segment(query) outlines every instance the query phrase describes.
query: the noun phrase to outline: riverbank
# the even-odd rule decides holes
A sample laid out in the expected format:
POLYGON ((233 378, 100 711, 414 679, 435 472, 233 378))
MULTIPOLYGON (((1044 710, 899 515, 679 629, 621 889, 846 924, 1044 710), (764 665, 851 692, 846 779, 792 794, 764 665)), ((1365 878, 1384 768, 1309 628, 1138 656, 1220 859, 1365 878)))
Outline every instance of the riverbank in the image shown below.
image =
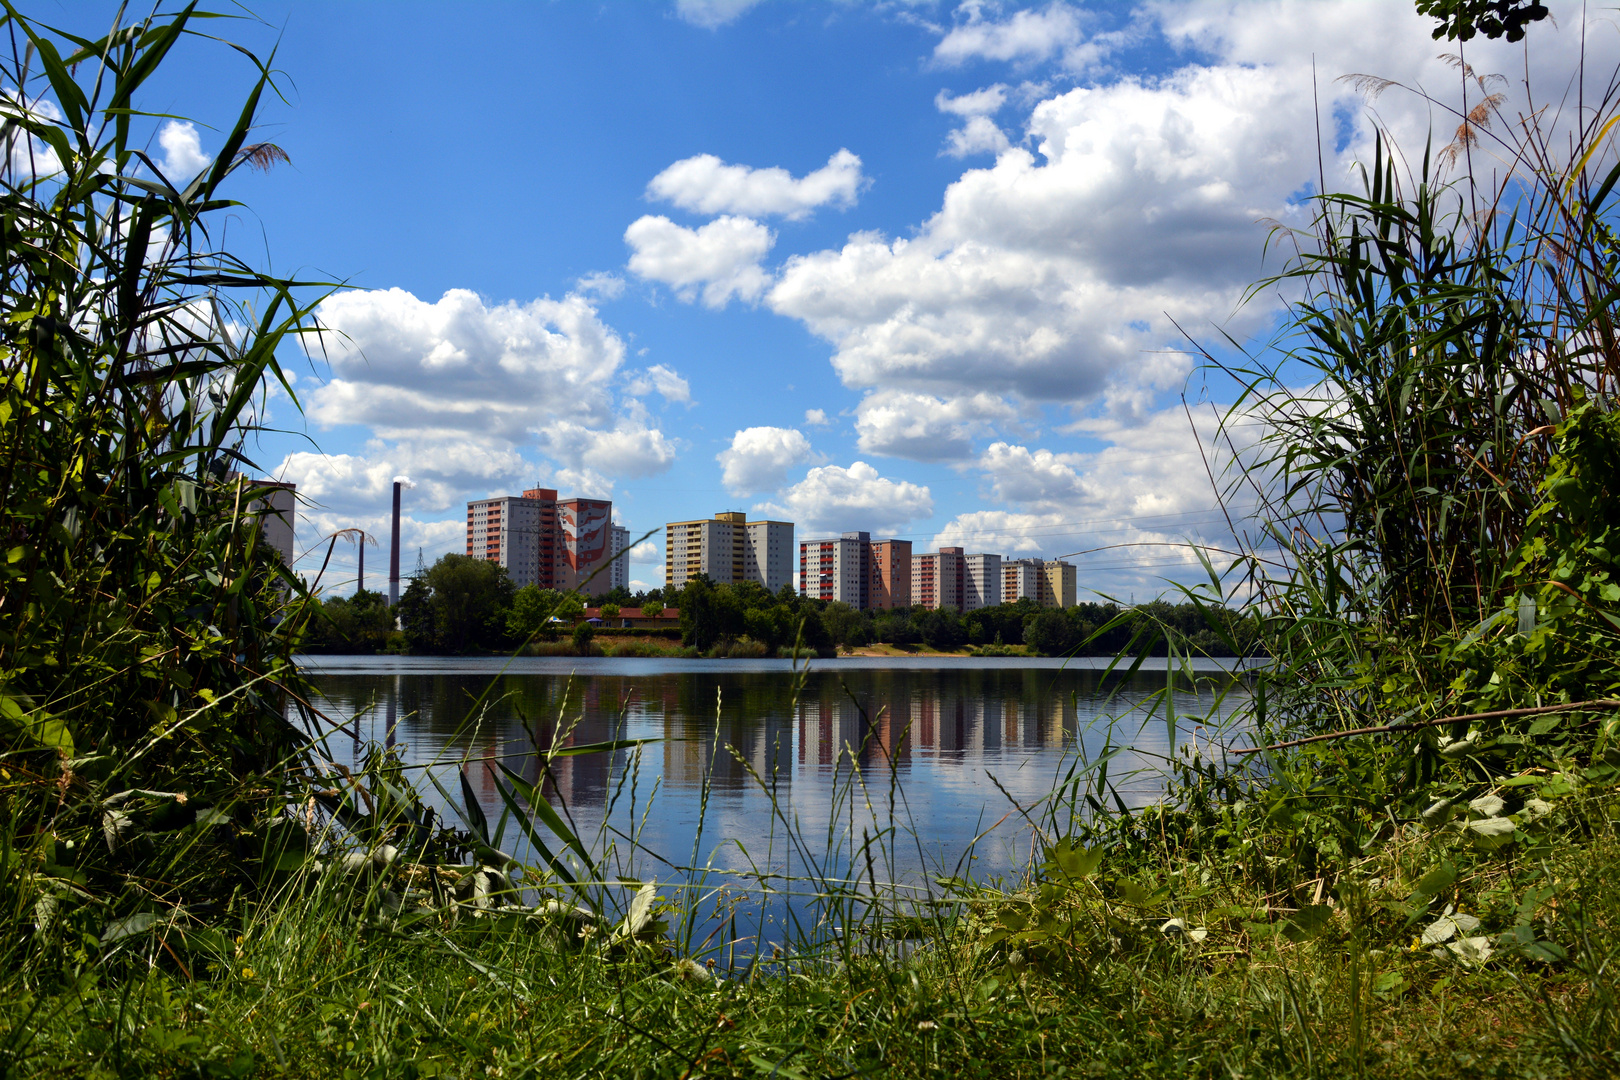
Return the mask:
POLYGON ((1402 823, 1332 879, 1289 876, 1274 860, 1289 848, 1293 826, 1262 814, 1230 818, 1244 838, 1236 847, 1188 836, 1182 814, 1139 815, 1140 832, 1085 851, 1055 847, 1029 881, 998 890, 954 886, 933 919, 905 919, 834 889, 824 910, 845 932, 810 931, 784 954, 766 948, 752 966, 753 942, 721 938, 680 949, 678 908, 693 901, 725 907, 727 894, 660 888, 651 914, 673 928, 644 943, 611 943, 615 915, 593 924, 452 904, 428 919, 406 917, 396 906, 402 871, 338 889, 295 878, 270 902, 236 910, 217 946, 178 932, 148 957, 111 932, 85 946, 103 959, 72 977, 37 982, 0 1002, 6 1075, 275 1077, 876 1076, 1050 1077, 1574 1077, 1612 1075, 1616 1064, 1617 843, 1615 794, 1575 766, 1512 788, 1511 802, 1489 808, 1516 821, 1519 838, 1505 847, 1483 847, 1464 829, 1402 823))

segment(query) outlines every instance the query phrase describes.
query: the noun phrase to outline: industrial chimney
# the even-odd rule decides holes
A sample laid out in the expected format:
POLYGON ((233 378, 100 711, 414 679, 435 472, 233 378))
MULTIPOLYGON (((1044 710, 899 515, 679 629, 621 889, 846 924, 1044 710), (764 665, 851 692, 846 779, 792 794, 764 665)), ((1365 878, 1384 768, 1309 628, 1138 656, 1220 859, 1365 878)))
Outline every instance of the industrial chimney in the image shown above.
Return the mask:
POLYGON ((399 598, 400 519, 402 482, 396 477, 392 490, 392 525, 390 558, 389 601, 390 607, 397 605, 399 598))

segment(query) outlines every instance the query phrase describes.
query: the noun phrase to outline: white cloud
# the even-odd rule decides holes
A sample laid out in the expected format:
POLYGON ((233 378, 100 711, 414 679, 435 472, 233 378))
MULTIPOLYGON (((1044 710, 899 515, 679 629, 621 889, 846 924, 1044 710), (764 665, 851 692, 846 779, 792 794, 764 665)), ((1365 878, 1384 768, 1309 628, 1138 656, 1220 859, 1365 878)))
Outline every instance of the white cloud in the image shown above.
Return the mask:
POLYGON ((1152 87, 1133 81, 1070 92, 1037 105, 1029 122, 1041 157, 1019 148, 1004 150, 993 167, 968 171, 946 191, 943 208, 909 240, 858 233, 841 248, 789 259, 767 299, 774 310, 797 318, 836 346, 833 364, 847 385, 961 396, 983 392, 1012 394, 1028 400, 1074 402, 1095 399, 1115 380, 1160 389, 1176 384, 1188 368, 1185 358, 1155 351, 1176 334, 1166 312, 1197 328, 1226 319, 1257 272, 1264 234, 1256 219, 1286 216, 1289 195, 1314 172, 1314 149, 1293 130, 1311 131, 1310 118, 1297 116, 1297 91, 1265 70, 1232 66, 1223 69, 1189 68, 1152 87))
POLYGON ((806 436, 796 429, 761 426, 737 431, 729 447, 716 456, 723 468, 722 481, 728 491, 735 495, 777 490, 784 484, 789 469, 812 457, 811 444, 806 436))
POLYGON ((653 565, 662 563, 662 554, 659 546, 651 541, 644 541, 633 546, 630 550, 629 556, 632 563, 653 565))
MULTIPOLYGON (((993 443, 977 461, 995 500, 1012 508, 959 513, 934 538, 935 545, 951 544, 1016 556, 1032 554, 1055 555, 1092 549, 1107 549, 1076 559, 1083 579, 1098 584, 1148 584, 1163 576, 1198 567, 1195 555, 1181 544, 1187 541, 1231 549, 1234 545, 1216 494, 1230 460, 1230 444, 1216 438, 1217 414, 1207 403, 1192 410, 1196 431, 1179 404, 1126 423, 1110 420, 1086 421, 1083 430, 1105 444, 1100 449, 1082 453, 1066 453, 1003 442, 993 443)), ((1229 432, 1241 452, 1250 453, 1253 430, 1239 421, 1229 432)), ((1241 522, 1253 500, 1245 491, 1228 502, 1234 521, 1241 522)))
POLYGON ((689 23, 707 29, 715 29, 733 21, 758 4, 762 0, 676 0, 676 11, 680 18, 689 23))
POLYGON ((933 515, 933 500, 928 487, 884 478, 869 464, 856 460, 848 468, 832 465, 809 469, 805 479, 784 492, 780 501, 760 504, 754 510, 796 522, 804 537, 856 529, 888 534, 902 531, 910 523, 933 515))
POLYGON ((972 456, 972 438, 990 434, 994 421, 1013 420, 1016 411, 997 395, 983 393, 943 400, 932 395, 887 390, 868 395, 857 408, 858 447, 864 452, 908 458, 920 461, 952 461, 972 456))
POLYGON ((183 188, 205 168, 211 164, 212 158, 201 150, 199 134, 192 122, 168 120, 158 133, 158 141, 164 152, 164 159, 161 167, 166 178, 177 188, 183 188))
MULTIPOLYGON (((1414 85, 1456 86, 1457 74, 1436 59, 1428 23, 1403 0, 1326 0, 1309 4, 1277 2, 1244 4, 1165 3, 1141 9, 1116 36, 1082 34, 1092 16, 1062 4, 1003 14, 987 5, 967 5, 940 44, 941 59, 1070 62, 1082 51, 1149 34, 1187 61, 1160 76, 1114 76, 1045 97, 1026 112, 1022 132, 999 135, 989 117, 1013 98, 994 86, 959 97, 939 96, 939 108, 986 126, 958 128, 946 152, 996 152, 994 165, 965 171, 947 188, 937 212, 911 229, 853 235, 840 247, 793 256, 778 271, 764 302, 832 344, 834 368, 847 386, 872 392, 930 395, 950 402, 984 393, 1005 398, 1021 413, 1033 403, 1057 403, 1080 415, 1145 418, 1165 391, 1179 386, 1192 365, 1177 323, 1199 337, 1216 338, 1218 327, 1240 339, 1270 327, 1278 298, 1264 295, 1241 306, 1247 286, 1275 266, 1261 263, 1269 220, 1303 226, 1311 213, 1300 197, 1318 185, 1315 97, 1321 101, 1328 184, 1354 189, 1353 162, 1372 158, 1366 104, 1338 75, 1370 71, 1414 85)), ((1582 35, 1579 8, 1560 10, 1561 26, 1527 38, 1534 71, 1568 72, 1581 41, 1602 60, 1586 69, 1611 71, 1620 41, 1610 28, 1582 35)), ((1392 90, 1379 99, 1378 112, 1415 162, 1427 133, 1452 123, 1419 96, 1392 90)), ((881 434, 911 421, 873 400, 863 452, 908 452, 881 434)), ((1469 60, 1479 69, 1515 72, 1514 48, 1474 41, 1469 60)))
MULTIPOLYGON (((304 482, 324 494, 342 489, 360 492, 370 506, 394 473, 407 472, 424 485, 412 498, 420 506, 449 511, 473 493, 516 489, 548 472, 554 485, 585 495, 608 496, 617 478, 643 477, 668 469, 679 445, 652 425, 646 409, 634 396, 616 401, 611 389, 624 356, 624 343, 581 295, 490 305, 468 290, 451 290, 432 304, 399 289, 341 293, 322 303, 319 317, 333 332, 324 338, 333 378, 307 395, 308 413, 321 426, 362 425, 373 434, 364 458, 333 457, 317 468, 313 456, 292 455, 283 466, 307 475, 304 482), (541 449, 564 467, 554 471, 523 456, 528 449, 541 449)), ((671 369, 656 366, 631 378, 669 397, 686 391, 685 382, 671 369)))
POLYGON ((1064 3, 1053 3, 1041 10, 1022 10, 1001 21, 984 18, 981 4, 962 4, 968 20, 952 28, 934 48, 935 61, 948 65, 958 65, 973 59, 1028 63, 1043 61, 1076 47, 1082 40, 1079 14, 1064 3))
MULTIPOLYGON (((363 454, 291 453, 269 473, 275 479, 296 484, 300 500, 295 515, 295 549, 304 555, 295 568, 313 577, 327 556, 327 539, 340 529, 362 528, 376 540, 376 546, 366 545, 366 586, 373 590, 386 590, 392 481, 397 474, 410 473, 417 484, 403 495, 401 529, 402 573, 414 568, 419 547, 429 565, 445 552, 465 550, 465 523, 460 510, 469 491, 503 490, 522 481, 533 469, 514 453, 493 453, 475 444, 390 446, 374 441, 363 454), (454 510, 453 518, 434 521, 435 516, 454 510)), ((354 543, 340 540, 333 549, 321 586, 344 594, 352 589, 358 561, 354 543)))
POLYGON ((653 365, 644 371, 631 373, 626 392, 633 396, 641 397, 653 392, 660 394, 666 401, 691 403, 690 386, 687 380, 666 365, 653 365))
POLYGON ((321 321, 336 332, 323 340, 334 378, 310 394, 310 415, 321 425, 364 424, 385 439, 419 439, 429 433, 458 432, 488 442, 518 445, 542 422, 556 416, 586 417, 599 424, 611 416, 609 386, 624 356, 624 342, 600 320, 593 306, 580 296, 489 305, 469 290, 453 289, 431 304, 395 287, 385 291, 339 293, 320 304, 321 321))
POLYGON ((779 215, 793 221, 805 218, 822 205, 853 206, 864 183, 860 157, 844 148, 831 155, 826 165, 796 180, 785 168, 758 168, 727 164, 712 154, 702 154, 676 162, 655 176, 646 189, 648 198, 669 202, 680 208, 703 214, 727 213, 757 217, 779 215))
POLYGON ((625 287, 624 278, 612 273, 599 271, 582 276, 576 283, 576 292, 582 295, 594 297, 603 300, 613 300, 622 295, 625 287))
POLYGON ((973 116, 962 126, 951 131, 948 136, 947 144, 942 153, 951 157, 960 158, 981 153, 997 154, 1009 148, 1010 143, 1004 132, 987 116, 973 116))
POLYGON ((747 217, 722 216, 695 230, 681 226, 662 216, 646 215, 629 225, 624 238, 633 251, 628 266, 638 277, 670 285, 681 300, 690 303, 700 296, 707 307, 721 309, 734 297, 750 302, 756 301, 770 284, 770 276, 759 264, 776 239, 767 227, 747 217))
MULTIPOLYGON (((61 171, 62 164, 54 149, 47 143, 37 138, 21 136, 15 126, 7 140, 9 166, 13 174, 11 182, 21 188, 28 180, 48 177, 61 171)), ((14 90, 0 87, 0 101, 4 102, 7 112, 14 114, 30 114, 36 122, 61 124, 66 119, 56 103, 47 98, 39 97, 29 100, 14 90)))
POLYGON ((601 489, 601 477, 645 477, 663 472, 673 463, 677 449, 676 443, 659 430, 645 426, 637 416, 624 417, 613 429, 598 429, 567 420, 552 421, 540 430, 541 444, 549 455, 563 462, 595 489, 601 489))
POLYGON ((805 413, 805 423, 810 426, 829 426, 831 422, 828 417, 825 411, 821 409, 808 409, 805 413))
POLYGON ((993 497, 1000 503, 1039 504, 1066 503, 1074 506, 1085 494, 1077 467, 1085 462, 1084 455, 1055 453, 1046 449, 1031 450, 1023 446, 997 441, 986 450, 979 463, 993 483, 993 497))
POLYGON ((1007 98, 1007 88, 1005 84, 998 83, 979 90, 953 97, 943 88, 935 97, 935 106, 942 112, 967 118, 992 115, 1002 108, 1007 98))

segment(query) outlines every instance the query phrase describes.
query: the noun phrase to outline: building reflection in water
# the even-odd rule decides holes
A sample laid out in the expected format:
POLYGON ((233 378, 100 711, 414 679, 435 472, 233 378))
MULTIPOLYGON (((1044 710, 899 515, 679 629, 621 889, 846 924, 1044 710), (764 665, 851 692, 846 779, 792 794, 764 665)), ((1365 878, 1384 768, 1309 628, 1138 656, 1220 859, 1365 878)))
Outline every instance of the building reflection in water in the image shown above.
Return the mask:
MULTIPOLYGON (((458 790, 455 769, 462 768, 491 823, 501 816, 497 762, 510 767, 571 817, 599 848, 644 826, 643 844, 671 859, 717 851, 720 863, 755 864, 778 843, 781 816, 793 814, 804 829, 824 827, 853 766, 867 783, 892 776, 901 787, 913 830, 947 863, 966 848, 981 827, 1005 814, 1008 794, 1027 805, 1047 795, 1079 741, 1089 755, 1100 749, 1108 731, 1104 713, 1122 717, 1164 683, 1162 674, 1140 683, 1103 685, 1093 671, 1006 668, 812 671, 796 698, 792 676, 773 671, 701 672, 669 670, 636 677, 620 675, 311 674, 334 719, 357 718, 356 757, 363 741, 391 745, 410 763, 432 764, 448 790, 458 790), (659 740, 651 746, 552 758, 543 768, 544 751, 626 739, 659 740), (709 783, 709 806, 697 836, 704 781, 709 783), (656 780, 660 787, 655 805, 645 804, 656 780)), ((1143 724, 1140 716, 1123 721, 1113 736, 1153 755, 1168 751, 1163 722, 1143 724)), ((1157 778, 1128 778, 1133 759, 1127 754, 1112 769, 1128 802, 1144 803, 1157 796, 1157 778)), ((1176 709, 1187 716, 1217 708, 1211 686, 1178 692, 1176 709)), ((1009 859, 987 851, 979 871, 1015 869, 1009 859)))

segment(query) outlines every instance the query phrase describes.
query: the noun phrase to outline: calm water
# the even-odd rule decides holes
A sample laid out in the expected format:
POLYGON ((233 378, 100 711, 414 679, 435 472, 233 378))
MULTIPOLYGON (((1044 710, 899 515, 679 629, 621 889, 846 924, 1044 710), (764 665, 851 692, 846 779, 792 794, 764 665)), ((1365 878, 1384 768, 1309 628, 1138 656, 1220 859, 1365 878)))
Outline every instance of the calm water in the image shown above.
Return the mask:
MULTIPOLYGON (((607 856, 610 873, 674 882, 708 867, 710 886, 757 869, 800 877, 810 862, 837 876, 847 873, 850 844, 877 833, 886 837, 872 864, 858 860, 857 877, 918 886, 931 875, 965 873, 981 880, 1017 875, 1029 858, 1031 830, 1018 807, 1043 820, 1042 802, 1081 752, 1095 757, 1109 736, 1132 747, 1112 760, 1109 774, 1128 803, 1150 803, 1160 791, 1156 770, 1169 745, 1162 704, 1146 715, 1150 695, 1166 686, 1164 667, 1130 681, 1101 679, 1102 661, 853 659, 816 662, 795 699, 795 675, 786 661, 743 661, 311 657, 306 662, 324 712, 356 730, 330 739, 334 760, 351 765, 365 742, 392 743, 408 763, 426 766, 459 798, 458 769, 464 770, 493 826, 503 816, 492 763, 502 759, 568 813, 595 856, 607 856), (550 777, 542 777, 535 747, 615 740, 657 740, 639 748, 553 759, 550 777), (470 704, 488 689, 486 713, 470 716, 470 704)), ((1205 663, 1197 680, 1177 683, 1178 741, 1195 736, 1197 718, 1229 712, 1243 695, 1215 693, 1227 681, 1217 665, 1205 663)), ((527 858, 523 840, 508 826, 500 846, 527 858)))

